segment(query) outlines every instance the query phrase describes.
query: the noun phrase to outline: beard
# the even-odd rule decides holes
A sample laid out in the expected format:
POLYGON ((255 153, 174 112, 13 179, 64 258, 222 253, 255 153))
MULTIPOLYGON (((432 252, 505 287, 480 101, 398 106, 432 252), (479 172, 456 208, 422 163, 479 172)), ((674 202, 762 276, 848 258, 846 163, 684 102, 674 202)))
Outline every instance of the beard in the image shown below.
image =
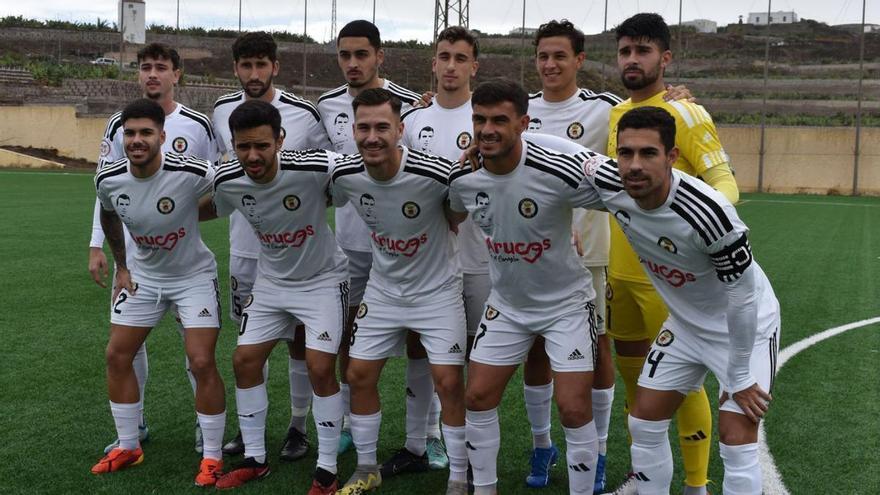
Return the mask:
POLYGON ((249 86, 253 83, 249 81, 246 84, 242 81, 242 87, 248 97, 253 99, 260 98, 265 95, 272 86, 273 81, 273 77, 270 76, 266 83, 259 81, 260 85, 259 89, 253 89, 249 86))
POLYGON ((661 71, 659 65, 652 71, 644 71, 643 69, 640 76, 634 79, 628 79, 625 73, 621 73, 621 81, 625 88, 629 90, 640 90, 654 84, 659 79, 661 71))

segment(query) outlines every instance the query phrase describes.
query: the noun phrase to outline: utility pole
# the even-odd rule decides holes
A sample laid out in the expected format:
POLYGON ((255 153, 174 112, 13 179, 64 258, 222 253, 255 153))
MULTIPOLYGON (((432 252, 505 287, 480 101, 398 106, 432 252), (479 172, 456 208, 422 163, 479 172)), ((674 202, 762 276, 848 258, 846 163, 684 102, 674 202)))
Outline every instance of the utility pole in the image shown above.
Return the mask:
POLYGON ((757 190, 759 192, 763 192, 764 160, 765 162, 765 137, 766 115, 767 87, 768 83, 769 67, 770 31, 771 19, 770 21, 772 0, 768 0, 767 33, 766 32, 764 71, 762 106, 761 116, 760 137, 759 164, 757 190))
POLYGON ((179 33, 179 29, 180 9, 180 0, 177 0, 176 5, 177 5, 176 16, 176 33, 179 33))
POLYGON ((859 169, 860 147, 861 115, 862 91, 862 86, 864 74, 863 70, 864 58, 865 34, 865 22, 866 0, 863 0, 860 36, 860 54, 859 69, 858 92, 856 118, 856 128, 854 154, 853 188, 852 195, 858 195, 858 177, 859 169))
POLYGON ((526 4, 526 0, 523 0, 522 9, 522 17, 520 53, 521 70, 520 73, 520 84, 524 87, 525 61, 525 24, 526 4))
POLYGON ((307 89, 307 79, 308 75, 307 68, 307 27, 308 5, 308 0, 304 0, 304 22, 303 39, 302 41, 303 45, 302 68, 303 72, 302 81, 302 87, 303 97, 305 97, 305 93, 307 89))
POLYGON ((331 27, 330 38, 335 42, 336 38, 337 18, 337 0, 332 0, 331 17, 331 27))
POLYGON ((238 24, 238 32, 240 33, 242 30, 242 0, 239 0, 238 24))

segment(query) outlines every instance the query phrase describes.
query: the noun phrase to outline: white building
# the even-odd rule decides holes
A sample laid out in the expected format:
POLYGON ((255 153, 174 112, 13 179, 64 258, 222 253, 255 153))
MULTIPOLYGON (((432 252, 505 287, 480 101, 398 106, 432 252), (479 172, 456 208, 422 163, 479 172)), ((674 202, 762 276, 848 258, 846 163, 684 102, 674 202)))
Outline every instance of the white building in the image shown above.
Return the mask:
MULTIPOLYGON (((770 23, 775 24, 789 24, 798 22, 797 14, 793 11, 777 11, 770 13, 770 23)), ((768 19, 767 12, 750 12, 748 18, 748 23, 754 25, 768 25, 768 19)))
POLYGON ((533 28, 527 27, 523 29, 522 27, 518 27, 513 29, 509 33, 509 35, 519 35, 532 36, 537 33, 537 28, 533 28))
POLYGON ((687 26, 694 27, 697 32, 704 33, 717 33, 717 23, 714 21, 706 19, 696 19, 694 20, 682 22, 682 26, 687 26))

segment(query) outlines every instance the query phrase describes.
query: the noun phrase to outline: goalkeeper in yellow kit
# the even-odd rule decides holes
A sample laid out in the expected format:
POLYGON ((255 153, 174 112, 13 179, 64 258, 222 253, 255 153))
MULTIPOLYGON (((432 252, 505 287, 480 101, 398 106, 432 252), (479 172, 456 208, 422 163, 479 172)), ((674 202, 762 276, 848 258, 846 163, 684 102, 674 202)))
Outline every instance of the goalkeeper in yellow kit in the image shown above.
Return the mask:
MULTIPOLYGON (((618 46, 617 58, 622 81, 631 97, 611 109, 608 155, 616 158, 617 123, 623 114, 636 107, 651 106, 663 108, 676 119, 676 144, 681 154, 673 166, 682 171, 701 178, 735 204, 738 200, 739 192, 729 164, 729 159, 720 142, 712 118, 702 106, 686 101, 665 101, 663 97, 666 92, 663 72, 671 60, 669 28, 658 14, 638 14, 626 20, 615 29, 618 46)), ((614 339, 618 370, 625 384, 627 404, 634 403, 637 381, 650 346, 667 317, 667 309, 648 279, 639 260, 616 221, 611 220, 611 245, 608 275, 606 322, 608 334, 614 339)), ((712 428, 710 410, 705 388, 688 395, 677 412, 677 425, 686 475, 684 495, 705 494, 712 428)), ((631 475, 613 494, 636 494, 635 478, 631 475)))

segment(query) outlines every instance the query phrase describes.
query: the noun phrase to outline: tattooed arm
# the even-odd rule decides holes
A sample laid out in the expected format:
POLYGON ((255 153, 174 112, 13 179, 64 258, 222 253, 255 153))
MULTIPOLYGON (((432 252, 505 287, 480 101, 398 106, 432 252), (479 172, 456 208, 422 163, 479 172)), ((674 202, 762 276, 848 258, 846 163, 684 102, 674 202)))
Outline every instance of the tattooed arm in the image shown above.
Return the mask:
POLYGON ((114 290, 113 297, 114 301, 120 291, 124 289, 133 295, 135 291, 136 285, 131 279, 131 275, 126 264, 126 254, 124 234, 122 223, 117 214, 113 211, 107 211, 102 208, 100 214, 100 220, 102 228, 116 264, 114 290))

